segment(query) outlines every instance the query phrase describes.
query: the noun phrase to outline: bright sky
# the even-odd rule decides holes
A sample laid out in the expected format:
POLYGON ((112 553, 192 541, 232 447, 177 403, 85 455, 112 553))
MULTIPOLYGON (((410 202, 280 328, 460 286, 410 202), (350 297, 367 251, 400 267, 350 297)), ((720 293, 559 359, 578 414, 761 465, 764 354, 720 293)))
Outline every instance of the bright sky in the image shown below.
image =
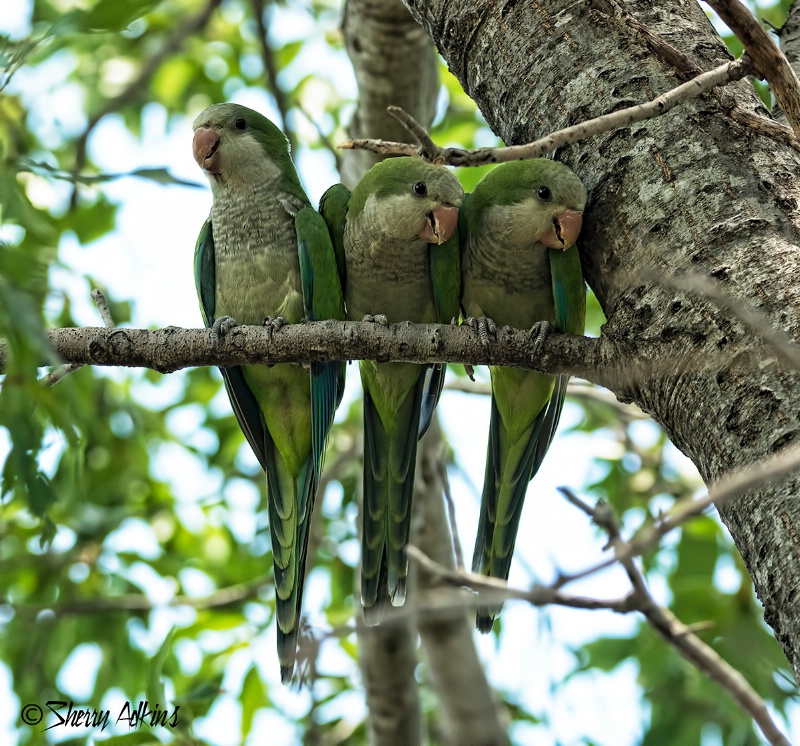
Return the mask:
MULTIPOLYGON (((112 298, 134 301, 133 327, 201 326, 192 272, 193 245, 211 204, 211 195, 191 155, 191 123, 196 111, 169 121, 161 107, 145 108, 141 139, 133 138, 117 116, 107 116, 88 141, 92 159, 105 171, 118 173, 149 166, 168 168, 175 176, 197 182, 200 188, 168 187, 129 177, 104 186, 105 194, 121 205, 115 232, 86 247, 66 237, 58 250, 62 266, 52 269, 53 296, 49 308, 56 313, 62 296, 69 297, 79 324, 97 326, 100 322, 82 274, 90 274, 112 298)), ((638 743, 642 737, 642 710, 634 663, 625 664, 609 675, 582 674, 555 688, 576 665, 571 649, 604 634, 629 634, 636 620, 606 612, 585 612, 558 608, 535 610, 523 603, 508 603, 503 614, 504 633, 496 650, 493 637, 475 636, 492 683, 535 712, 549 711, 552 728, 519 724, 512 733, 516 744, 578 744, 584 739, 615 746, 638 743)), ((567 404, 558 437, 529 491, 510 581, 519 586, 589 566, 602 557, 603 540, 582 514, 568 505, 555 488, 565 484, 578 491, 600 474, 591 459, 620 450, 610 433, 564 434, 580 417, 577 407, 567 404)), ((255 730, 270 732, 273 743, 300 742, 292 719, 305 714, 309 696, 279 687, 273 628, 231 658, 222 687, 227 693, 196 727, 197 735, 218 746, 237 743, 228 724, 239 720, 237 698, 244 674, 254 660, 270 686, 275 709, 260 715, 255 730)), ((489 399, 484 397, 448 391, 439 405, 443 424, 463 470, 450 474, 458 515, 458 528, 465 554, 470 558, 476 529, 488 431, 489 399)), ((207 493, 223 489, 234 510, 234 529, 243 541, 251 538, 258 491, 243 480, 225 486, 209 476, 187 451, 172 449, 156 457, 154 470, 175 485, 181 521, 203 520, 196 503, 207 493)), ((19 71, 12 89, 37 116, 35 126, 46 138, 80 131, 84 123, 79 88, 60 84, 70 67, 68 52, 41 71, 19 71)), ((62 693, 81 701, 89 696, 100 660, 99 648, 83 644, 64 662, 57 681, 62 693)), ((154 529, 139 519, 127 519, 108 539, 108 549, 136 551, 144 560, 161 552, 154 529)), ((300 148, 295 160, 313 202, 337 179, 331 158, 300 148)), ((166 609, 151 615, 149 626, 136 628, 134 642, 155 653, 171 627, 192 621, 191 611, 166 609)), ((13 744, 19 708, 7 667, 0 663, 0 701, 9 705, 0 709, 0 742, 13 744)), ((622 569, 613 569, 571 587, 574 592, 597 597, 621 597, 628 588, 622 569)), ((0 33, 24 35, 30 10, 28 1, 0 2, 0 33)), ((325 626, 326 582, 321 573, 310 574, 304 606, 312 622, 325 626)), ((175 585, 153 577, 144 562, 127 569, 130 579, 151 596, 165 600, 175 593, 175 585)), ((320 43, 313 61, 353 92, 352 72, 347 62, 320 43)), ((166 376, 158 386, 141 383, 134 393, 152 406, 174 400, 181 375, 166 376)), ((69 185, 37 179, 34 196, 38 203, 59 207, 68 196, 69 185)), ((214 645, 212 633, 202 641, 182 641, 175 652, 188 670, 198 666, 200 651, 214 645)), ((278 120, 272 101, 263 92, 250 89, 239 92, 232 98, 278 120)), ((291 28, 294 36, 309 22, 304 12, 278 7, 271 29, 291 28)), ((320 669, 356 673, 334 645, 323 645, 320 669)), ((360 718, 365 710, 359 690, 335 705, 350 719, 360 718)), ((196 431, 197 414, 188 411, 175 416, 170 426, 189 435, 196 431)), ((182 575, 181 582, 199 596, 211 591, 206 575, 182 575)), ((696 473, 692 464, 674 449, 668 450, 669 461, 683 473, 696 473)), ((117 709, 124 695, 117 690, 92 706, 117 709)), ((653 423, 641 422, 636 437, 650 442, 658 433, 653 423)), ((323 509, 335 511, 339 496, 334 485, 325 497, 323 509)), ((357 376, 352 366, 348 380, 348 400, 357 395, 357 376)), ((287 73, 286 85, 309 71, 298 66, 287 73)), ((55 541, 67 549, 75 538, 62 531, 55 541)), ((723 569, 717 578, 722 588, 736 579, 723 569)), ((800 707, 792 716, 795 733, 800 734, 800 707)), ((668 602, 664 588, 653 588, 658 600, 668 602)), ((713 746, 718 742, 711 731, 702 745, 713 746)), ((13 227, 5 237, 13 240, 13 227)), ((49 456, 54 464, 57 448, 49 456)))

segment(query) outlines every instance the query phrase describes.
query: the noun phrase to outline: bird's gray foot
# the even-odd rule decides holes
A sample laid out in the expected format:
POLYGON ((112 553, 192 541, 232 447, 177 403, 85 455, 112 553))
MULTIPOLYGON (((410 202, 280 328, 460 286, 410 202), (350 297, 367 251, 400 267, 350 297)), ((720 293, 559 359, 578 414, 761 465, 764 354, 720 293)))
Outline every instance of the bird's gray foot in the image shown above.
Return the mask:
POLYGON ((542 345, 552 330, 552 326, 549 321, 544 320, 535 323, 531 329, 529 335, 529 337, 533 343, 532 350, 532 356, 538 355, 542 345))
POLYGON ((287 320, 281 316, 274 317, 266 316, 261 324, 269 329, 269 337, 271 341, 273 333, 288 324, 287 320))
POLYGON ((212 332, 212 351, 216 354, 218 351, 218 347, 220 342, 229 332, 233 328, 239 325, 235 318, 228 316, 222 316, 214 320, 211 328, 212 332))
POLYGON ((387 328, 389 324, 387 317, 382 314, 373 315, 367 314, 363 317, 362 322, 371 323, 377 323, 387 328))
POLYGON ((472 328, 479 338, 484 348, 488 349, 492 337, 496 338, 496 334, 497 328, 495 323, 491 318, 482 316, 480 317, 470 317, 466 319, 466 323, 472 328))

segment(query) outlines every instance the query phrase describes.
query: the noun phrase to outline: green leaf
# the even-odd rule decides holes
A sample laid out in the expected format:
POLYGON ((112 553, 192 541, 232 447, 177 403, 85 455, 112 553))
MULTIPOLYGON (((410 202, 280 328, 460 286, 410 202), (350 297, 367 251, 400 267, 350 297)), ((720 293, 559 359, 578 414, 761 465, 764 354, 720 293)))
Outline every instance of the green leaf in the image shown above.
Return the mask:
POLYGON ((257 669, 254 664, 248 671, 244 679, 240 696, 240 701, 242 708, 242 739, 244 740, 250 732, 252 727, 254 716, 258 709, 269 705, 269 699, 265 688, 257 669))

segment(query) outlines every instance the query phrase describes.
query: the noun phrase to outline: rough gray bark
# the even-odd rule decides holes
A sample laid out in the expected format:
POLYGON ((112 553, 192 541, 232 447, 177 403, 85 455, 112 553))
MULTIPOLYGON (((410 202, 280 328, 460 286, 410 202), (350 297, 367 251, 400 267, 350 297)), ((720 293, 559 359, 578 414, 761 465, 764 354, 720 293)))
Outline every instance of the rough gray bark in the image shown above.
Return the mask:
POLYGON ((370 743, 385 746, 409 746, 423 742, 421 710, 415 677, 417 637, 416 630, 409 616, 404 615, 396 621, 392 619, 398 612, 391 606, 387 611, 381 625, 359 632, 359 661, 367 700, 370 743))
MULTIPOLYGON (((498 330, 498 344, 485 348, 471 329, 467 326, 394 324, 385 327, 372 323, 327 321, 283 326, 277 334, 264 327, 243 325, 235 327, 221 339, 216 339, 211 329, 184 329, 173 327, 153 330, 112 327, 95 327, 52 329, 45 332, 49 345, 62 361, 70 364, 146 367, 166 374, 190 366, 261 364, 271 365, 282 362, 324 362, 338 360, 374 360, 378 362, 403 361, 421 363, 443 362, 507 365, 554 373, 565 372, 602 383, 613 370, 612 362, 601 359, 602 349, 596 340, 570 335, 553 334, 545 341, 539 354, 533 354, 529 332, 525 330, 498 330)), ((4 372, 7 361, 7 348, 0 342, 0 373, 4 372)), ((42 366, 53 362, 42 359, 42 366)))
MULTIPOLYGON (((556 153, 586 182, 590 195, 580 247, 585 274, 609 318, 600 344, 623 361, 634 354, 649 364, 649 375, 630 369, 609 385, 622 400, 635 402, 662 425, 674 443, 694 461, 707 483, 739 466, 758 461, 796 440, 800 426, 799 374, 776 363, 774 354, 726 311, 692 293, 678 291, 657 279, 691 273, 720 281, 733 299, 756 307, 796 341, 800 338, 800 288, 795 279, 800 269, 798 153, 733 121, 715 98, 706 96, 664 117, 601 136, 556 153)), ((495 131, 509 144, 533 140, 551 130, 637 102, 680 83, 668 64, 654 56, 632 29, 602 13, 570 0, 542 0, 536 3, 450 2, 443 0, 406 0, 495 131)), ((800 502, 795 497, 800 479, 794 477, 747 493, 723 506, 720 512, 751 573, 768 621, 800 681, 800 619, 795 601, 800 574, 800 502)), ((729 53, 695 0, 663 0, 657 3, 625 3, 627 10, 707 70, 721 63, 729 53)), ((728 88, 739 108, 768 116, 751 86, 743 81, 728 88)))
MULTIPOLYGON (((348 130, 349 137, 367 137, 409 141, 409 132, 386 112, 389 105, 401 106, 426 127, 433 121, 438 90, 438 59, 428 36, 399 0, 346 0, 343 28, 347 52, 352 62, 359 89, 359 100, 348 130)), ((341 180, 352 189, 364 173, 381 158, 365 151, 343 151, 341 180)))

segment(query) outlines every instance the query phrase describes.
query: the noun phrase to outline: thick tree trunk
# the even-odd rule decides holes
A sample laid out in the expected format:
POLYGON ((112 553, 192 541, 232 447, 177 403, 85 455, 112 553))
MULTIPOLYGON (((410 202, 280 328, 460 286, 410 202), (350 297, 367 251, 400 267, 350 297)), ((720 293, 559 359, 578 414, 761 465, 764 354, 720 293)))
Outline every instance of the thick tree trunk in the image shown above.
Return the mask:
MULTIPOLYGON (((663 426, 675 444, 694 461, 706 482, 776 452, 796 439, 800 426, 800 376, 776 362, 774 354, 724 308, 670 285, 684 273, 718 281, 733 299, 761 310, 775 326, 800 340, 800 241, 798 212, 800 153, 732 120, 715 96, 707 94, 661 118, 618 130, 565 149, 555 155, 579 174, 591 192, 580 247, 586 277, 609 318, 601 336, 605 354, 620 361, 619 375, 609 384, 620 399, 635 402, 663 426)), ((621 21, 572 0, 541 0, 535 3, 431 0, 405 0, 496 132, 509 144, 526 142, 561 127, 648 99, 682 82, 668 63, 656 57, 636 32, 621 21)), ((750 570, 768 621, 800 681, 800 620, 795 599, 800 578, 800 502, 796 497, 799 477, 757 488, 722 507, 720 512, 750 570)), ((705 70, 722 63, 729 53, 695 0, 624 3, 624 8, 705 70)), ((749 83, 743 81, 726 89, 738 108, 769 116, 749 83)))

